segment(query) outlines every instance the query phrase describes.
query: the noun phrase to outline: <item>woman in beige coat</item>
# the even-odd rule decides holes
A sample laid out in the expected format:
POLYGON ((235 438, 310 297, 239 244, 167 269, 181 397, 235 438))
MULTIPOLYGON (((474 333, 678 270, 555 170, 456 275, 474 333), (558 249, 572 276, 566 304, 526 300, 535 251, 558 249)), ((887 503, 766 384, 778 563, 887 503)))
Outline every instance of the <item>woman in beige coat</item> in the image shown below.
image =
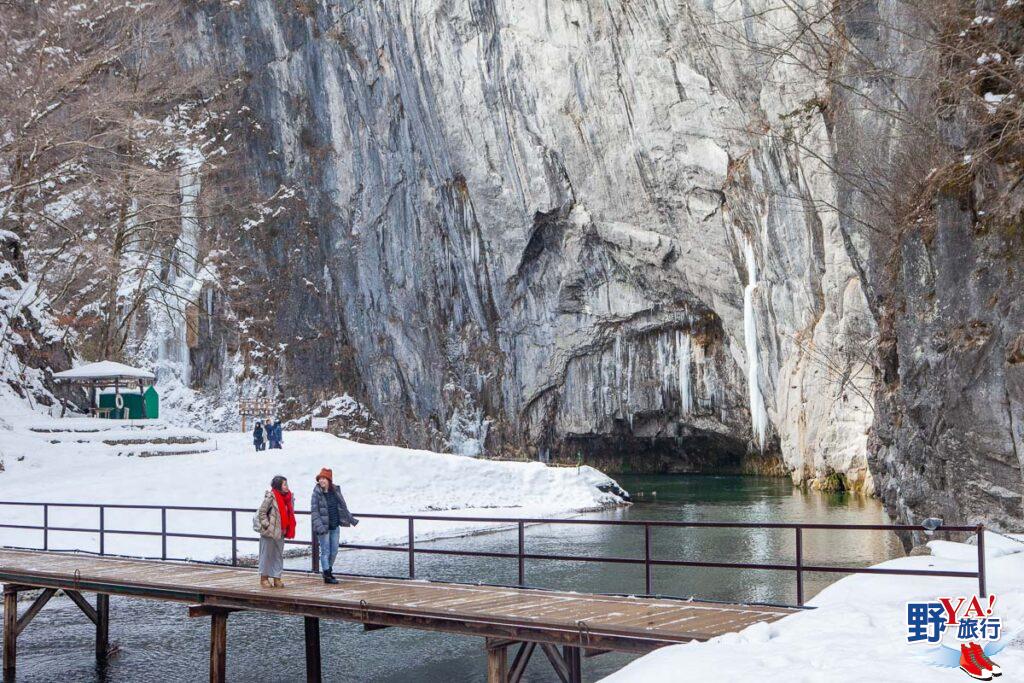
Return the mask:
POLYGON ((294 500, 286 479, 280 475, 274 477, 257 514, 260 528, 259 559, 260 583, 262 587, 271 587, 271 580, 273 587, 284 587, 281 577, 283 566, 283 555, 285 540, 294 538, 296 525, 294 510, 294 500))

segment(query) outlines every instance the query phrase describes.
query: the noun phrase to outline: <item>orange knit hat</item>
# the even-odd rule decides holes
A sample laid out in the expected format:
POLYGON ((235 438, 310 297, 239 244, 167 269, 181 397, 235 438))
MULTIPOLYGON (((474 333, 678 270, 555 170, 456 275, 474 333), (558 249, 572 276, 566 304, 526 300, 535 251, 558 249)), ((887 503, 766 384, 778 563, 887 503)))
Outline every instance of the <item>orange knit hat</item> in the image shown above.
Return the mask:
POLYGON ((316 477, 316 481, 318 481, 322 478, 327 478, 333 485, 333 473, 332 469, 322 468, 318 475, 316 477))

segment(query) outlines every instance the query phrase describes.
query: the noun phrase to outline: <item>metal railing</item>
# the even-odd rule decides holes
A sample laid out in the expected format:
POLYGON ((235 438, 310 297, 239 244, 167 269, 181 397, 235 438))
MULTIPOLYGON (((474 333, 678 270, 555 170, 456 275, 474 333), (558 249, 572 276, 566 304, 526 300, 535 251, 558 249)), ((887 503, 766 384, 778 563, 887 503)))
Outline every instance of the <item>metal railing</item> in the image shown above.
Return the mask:
MULTIPOLYGON (((804 606, 804 574, 815 572, 831 573, 974 578, 978 579, 979 597, 987 596, 985 573, 984 525, 962 526, 943 526, 933 529, 918 525, 866 525, 799 523, 573 519, 481 517, 436 515, 362 513, 355 516, 366 519, 406 520, 407 524, 407 545, 376 545, 341 543, 340 549, 407 553, 408 557, 408 578, 416 579, 416 555, 442 555, 479 558, 502 558, 517 561, 518 585, 526 588, 525 561, 560 561, 644 565, 644 595, 653 595, 653 571, 655 567, 701 567, 795 572, 797 606, 804 606), (804 532, 813 530, 977 533, 977 571, 925 570, 804 564, 804 532), (792 531, 795 536, 795 564, 767 563, 740 563, 716 561, 656 559, 651 532, 656 528, 778 529, 792 531), (643 557, 558 555, 526 552, 526 525, 593 525, 643 528, 643 557), (503 552, 460 550, 416 546, 416 521, 456 522, 474 524, 501 524, 518 531, 517 552, 503 552)), ((239 566, 238 542, 258 542, 259 536, 241 536, 238 532, 238 514, 253 515, 256 509, 224 507, 0 501, 0 507, 42 507, 42 525, 0 523, 0 529, 38 530, 42 532, 42 551, 58 550, 50 547, 50 532, 99 533, 99 555, 106 555, 106 536, 159 536, 161 540, 161 555, 143 559, 184 561, 190 559, 168 556, 167 539, 176 538, 231 541, 230 566, 239 566), (231 535, 168 531, 167 511, 222 513, 230 515, 231 535), (106 510, 160 510, 160 531, 106 528, 106 510), (99 528, 50 526, 50 510, 61 509, 98 509, 99 528)), ((310 541, 286 540, 285 544, 311 547, 311 572, 318 572, 318 542, 314 534, 310 541)), ((296 511, 296 516, 308 516, 310 511, 296 511)))

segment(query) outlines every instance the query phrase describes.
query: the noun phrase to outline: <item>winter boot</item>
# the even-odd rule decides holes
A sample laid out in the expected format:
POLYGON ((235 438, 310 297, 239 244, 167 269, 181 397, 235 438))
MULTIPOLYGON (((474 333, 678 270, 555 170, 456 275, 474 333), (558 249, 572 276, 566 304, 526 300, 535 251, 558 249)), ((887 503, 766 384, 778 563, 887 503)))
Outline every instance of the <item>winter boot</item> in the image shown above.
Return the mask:
POLYGON ((339 582, 332 574, 331 570, 324 570, 323 573, 324 582, 327 584, 338 584, 339 582))
POLYGON ((273 578, 273 587, 276 588, 283 588, 284 584, 281 578, 275 578, 277 577, 273 578))
POLYGON ((260 580, 260 584, 262 588, 270 588, 271 584, 269 578, 261 575, 260 580))

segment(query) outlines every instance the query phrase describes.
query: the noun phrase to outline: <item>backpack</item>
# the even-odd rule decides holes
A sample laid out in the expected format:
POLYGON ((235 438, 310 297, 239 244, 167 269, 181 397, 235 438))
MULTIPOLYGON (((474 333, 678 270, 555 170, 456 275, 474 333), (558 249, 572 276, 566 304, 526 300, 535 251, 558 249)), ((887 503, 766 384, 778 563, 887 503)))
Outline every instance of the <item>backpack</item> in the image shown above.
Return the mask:
POLYGON ((253 530, 262 536, 262 527, 260 519, 259 511, 262 506, 262 502, 261 505, 256 511, 253 516, 252 523, 253 530))

